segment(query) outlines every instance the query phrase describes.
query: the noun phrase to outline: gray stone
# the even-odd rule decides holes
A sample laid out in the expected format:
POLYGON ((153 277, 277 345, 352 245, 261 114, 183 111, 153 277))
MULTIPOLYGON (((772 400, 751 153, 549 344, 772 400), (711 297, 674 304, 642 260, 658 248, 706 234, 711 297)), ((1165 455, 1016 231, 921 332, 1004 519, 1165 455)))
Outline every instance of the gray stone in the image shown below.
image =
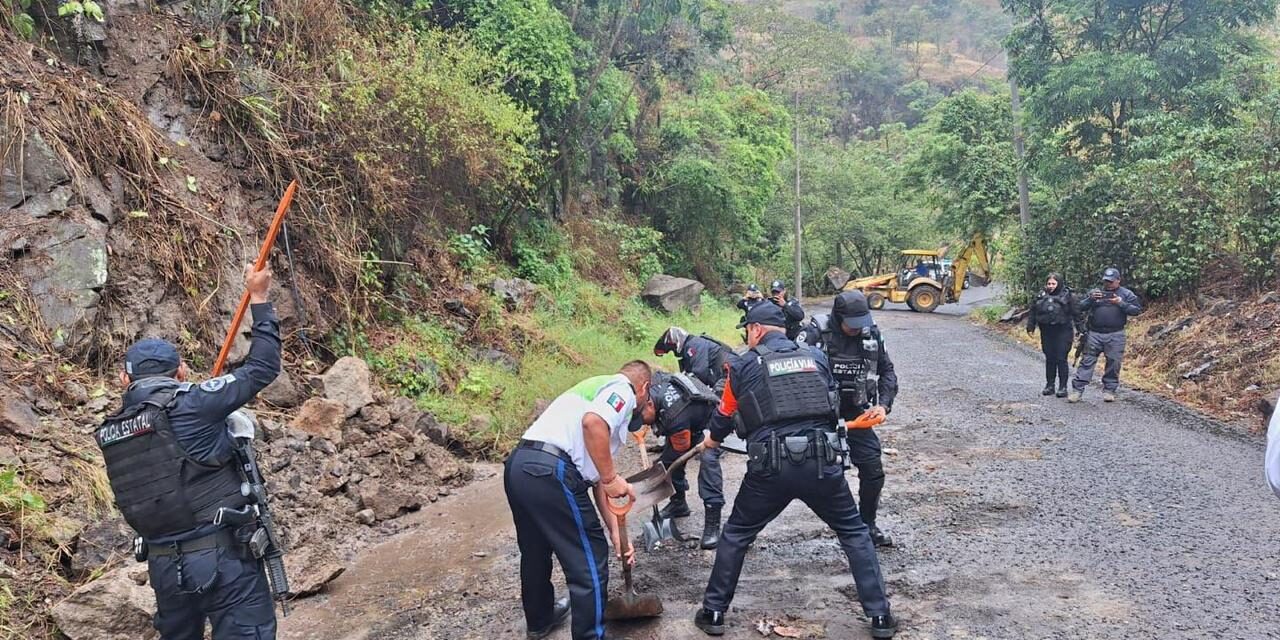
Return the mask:
POLYGON ((476 351, 476 358, 481 361, 507 370, 514 373, 519 371, 519 362, 515 357, 503 351, 496 349, 489 348, 476 351))
POLYGON ((343 574, 346 568, 333 557, 332 551, 311 546, 297 550, 293 550, 285 556, 286 571, 290 581, 290 593, 295 597, 303 597, 321 592, 327 584, 343 574))
POLYGON ((832 266, 824 273, 823 282, 826 291, 832 293, 840 291, 850 278, 850 274, 846 271, 837 266, 832 266))
POLYGON ((133 532, 121 518, 114 517, 109 519, 90 524, 83 529, 76 540, 67 567, 68 577, 74 580, 82 580, 89 577, 94 571, 109 565, 118 559, 131 555, 133 532))
POLYGON ((513 310, 524 307, 526 303, 537 291, 537 287, 531 282, 520 278, 504 279, 494 279, 491 285, 493 293, 499 297, 507 308, 513 310))
POLYGON ((371 526, 376 523, 376 517, 374 511, 371 509, 362 509, 355 514, 356 519, 359 523, 367 526, 371 526))
POLYGON ((154 594, 149 587, 138 584, 127 569, 121 568, 107 573, 99 579, 78 588, 67 598, 52 608, 51 615, 59 631, 72 640, 149 640, 159 637, 151 623, 156 610, 154 594))
POLYGON ((447 446, 451 440, 450 431, 448 425, 441 423, 431 413, 423 413, 415 425, 415 428, 424 435, 432 442, 440 446, 447 446))
POLYGON ((423 413, 412 399, 402 396, 398 396, 389 403, 388 409, 392 420, 398 422, 412 426, 416 423, 423 413))
POLYGON ((1274 291, 1270 291, 1259 297, 1258 304, 1275 304, 1280 303, 1280 292, 1274 291))
POLYGON ((13 448, 8 446, 0 445, 0 467, 11 467, 21 465, 22 461, 13 448))
POLYGON ((674 313, 684 309, 688 309, 695 312, 699 310, 701 294, 705 287, 701 282, 684 278, 679 278, 663 274, 659 274, 652 277, 646 284, 641 294, 642 300, 651 307, 666 313, 674 313))
POLYGON ((4 387, 0 387, 0 427, 16 434, 27 436, 35 435, 39 430, 39 423, 31 406, 21 395, 4 387))
POLYGON ((338 359, 323 376, 325 398, 342 403, 345 408, 345 417, 353 417, 365 406, 374 401, 370 372, 367 364, 359 358, 349 356, 338 359))
POLYGON ((91 220, 84 223, 70 222, 58 225, 17 263, 18 272, 28 280, 30 290, 45 325, 55 336, 55 348, 79 344, 87 336, 87 332, 75 333, 76 328, 87 328, 96 317, 100 290, 106 285, 108 277, 107 265, 106 226, 91 220))
POLYGON ((38 132, 28 135, 23 145, 23 152, 17 162, 0 162, 0 208, 7 210, 19 205, 29 198, 48 193, 57 185, 68 182, 70 178, 58 157, 38 132), (21 177, 15 172, 15 167, 21 167, 21 177))
POLYGON ((397 487, 385 486, 379 481, 365 480, 356 488, 357 500, 361 510, 372 510, 376 519, 380 521, 397 517, 403 513, 417 510, 421 508, 421 500, 397 487))
POLYGON ((43 218, 53 214, 63 212, 67 209, 74 194, 73 190, 67 186, 59 186, 47 193, 39 194, 29 197, 18 211, 34 218, 43 218))
POLYGON ((385 407, 375 404, 370 404, 360 410, 360 417, 364 420, 366 429, 371 432, 375 432, 391 425, 392 419, 389 411, 385 407))
POLYGON ((109 225, 114 224, 120 217, 120 211, 113 206, 112 194, 103 186, 102 182, 95 177, 89 177, 81 187, 81 200, 85 203, 96 218, 109 225))
POLYGON ((259 398, 274 406, 285 408, 295 407, 302 403, 303 396, 287 371, 282 370, 275 380, 259 394, 259 398))

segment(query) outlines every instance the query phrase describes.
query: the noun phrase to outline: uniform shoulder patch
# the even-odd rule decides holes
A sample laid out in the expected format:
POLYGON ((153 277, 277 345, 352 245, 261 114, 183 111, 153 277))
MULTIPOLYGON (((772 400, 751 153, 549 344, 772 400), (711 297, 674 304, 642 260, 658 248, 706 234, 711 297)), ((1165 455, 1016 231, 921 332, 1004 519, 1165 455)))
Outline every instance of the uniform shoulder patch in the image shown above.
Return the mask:
POLYGON ((199 388, 206 392, 213 393, 217 393, 224 389, 226 385, 235 382, 237 378, 232 374, 227 374, 219 377, 209 379, 204 381, 199 384, 199 388))
POLYGON ((616 413, 622 413, 626 405, 626 401, 617 392, 611 393, 606 402, 616 413))

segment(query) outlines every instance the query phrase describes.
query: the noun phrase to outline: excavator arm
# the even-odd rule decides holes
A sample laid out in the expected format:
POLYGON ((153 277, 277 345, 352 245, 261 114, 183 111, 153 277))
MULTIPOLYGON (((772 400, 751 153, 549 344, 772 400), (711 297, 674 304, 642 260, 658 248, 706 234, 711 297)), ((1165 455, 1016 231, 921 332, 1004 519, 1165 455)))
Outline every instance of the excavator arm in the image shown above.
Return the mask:
POLYGON ((949 293, 952 300, 959 300, 966 276, 971 271, 985 282, 991 280, 991 266, 984 235, 976 232, 970 241, 953 262, 954 276, 950 285, 952 289, 949 293))

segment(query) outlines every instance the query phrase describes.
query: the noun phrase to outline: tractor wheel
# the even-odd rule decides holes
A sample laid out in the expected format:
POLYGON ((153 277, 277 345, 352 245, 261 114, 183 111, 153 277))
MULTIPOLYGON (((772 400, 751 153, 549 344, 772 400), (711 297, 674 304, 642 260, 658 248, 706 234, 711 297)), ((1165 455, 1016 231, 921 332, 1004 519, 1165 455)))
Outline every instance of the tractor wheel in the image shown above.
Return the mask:
POLYGON ((932 312, 938 307, 941 302, 941 292, 933 286, 923 285, 917 287, 910 292, 907 302, 911 309, 917 312, 926 313, 932 312))
POLYGON ((885 298, 881 293, 873 292, 866 295, 866 299, 869 307, 872 310, 882 310, 885 304, 885 298))

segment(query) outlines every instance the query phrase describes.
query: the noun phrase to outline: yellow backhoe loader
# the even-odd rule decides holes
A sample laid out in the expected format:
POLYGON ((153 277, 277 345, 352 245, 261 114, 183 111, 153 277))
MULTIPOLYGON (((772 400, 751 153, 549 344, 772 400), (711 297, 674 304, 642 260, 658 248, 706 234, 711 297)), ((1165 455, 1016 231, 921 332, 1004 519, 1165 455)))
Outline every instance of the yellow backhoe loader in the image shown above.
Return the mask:
POLYGON ((976 234, 949 265, 944 257, 947 251, 946 247, 936 250, 902 250, 899 268, 896 272, 849 280, 842 289, 846 291, 861 290, 867 297, 869 306, 875 310, 883 308, 885 302, 905 303, 914 311, 925 313, 932 312, 941 304, 958 302, 969 281, 977 280, 979 285, 985 285, 991 278, 991 268, 984 235, 976 234))

